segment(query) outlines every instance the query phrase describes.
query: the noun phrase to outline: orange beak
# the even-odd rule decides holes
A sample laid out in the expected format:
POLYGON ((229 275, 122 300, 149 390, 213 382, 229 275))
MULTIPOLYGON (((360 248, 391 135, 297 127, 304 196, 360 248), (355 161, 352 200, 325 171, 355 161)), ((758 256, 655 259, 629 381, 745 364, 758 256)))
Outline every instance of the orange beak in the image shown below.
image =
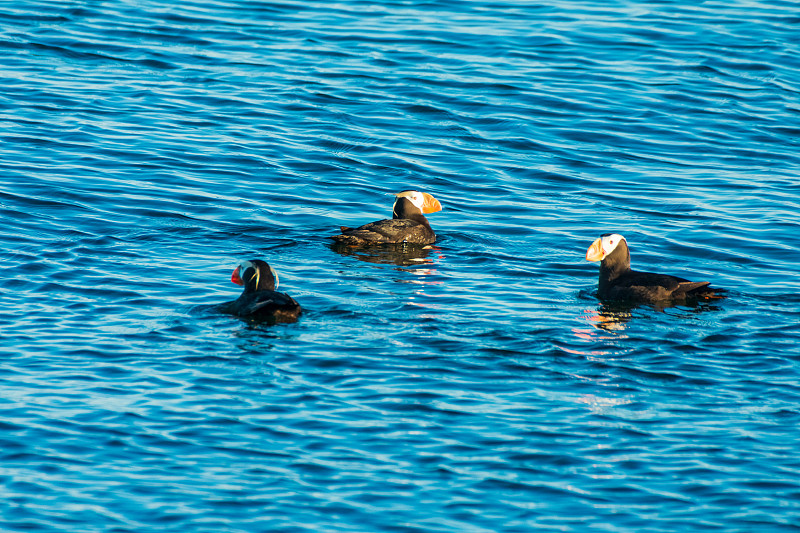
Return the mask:
POLYGON ((236 266, 238 267, 233 271, 233 273, 231 277, 231 281, 236 284, 241 286, 245 285, 239 274, 240 267, 236 266))
POLYGON ((597 238, 592 244, 589 248, 586 253, 586 261, 601 261, 604 257, 604 251, 603 253, 601 238, 597 238))
POLYGON ((423 192, 422 194, 424 198, 422 209, 422 213, 427 214, 437 212, 442 209, 440 202, 431 195, 423 192))

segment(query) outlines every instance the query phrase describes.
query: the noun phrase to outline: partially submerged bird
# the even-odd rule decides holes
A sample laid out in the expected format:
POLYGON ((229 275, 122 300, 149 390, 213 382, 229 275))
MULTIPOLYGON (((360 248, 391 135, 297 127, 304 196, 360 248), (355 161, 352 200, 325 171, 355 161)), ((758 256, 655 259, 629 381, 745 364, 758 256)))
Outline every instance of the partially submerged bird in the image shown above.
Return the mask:
POLYGON ((694 282, 671 275, 635 271, 630 268, 630 255, 627 241, 620 234, 606 233, 594 241, 586 253, 586 260, 591 261, 601 261, 599 274, 598 295, 600 299, 609 300, 652 303, 659 302, 683 302, 687 300, 693 301, 722 298, 724 290, 712 288, 709 281, 694 282))
POLYGON ((442 209, 440 202, 431 195, 423 192, 409 190, 395 194, 396 198, 393 208, 393 218, 376 221, 356 228, 342 226, 340 235, 331 236, 337 243, 349 245, 399 244, 410 244, 423 245, 435 243, 436 236, 424 214, 436 212, 442 209))
POLYGON ((277 322, 290 322, 295 321, 301 312, 301 307, 295 300, 285 293, 276 292, 278 281, 278 275, 265 261, 257 259, 243 262, 232 272, 231 281, 245 288, 238 299, 220 306, 220 311, 232 314, 241 317, 249 317, 277 322))

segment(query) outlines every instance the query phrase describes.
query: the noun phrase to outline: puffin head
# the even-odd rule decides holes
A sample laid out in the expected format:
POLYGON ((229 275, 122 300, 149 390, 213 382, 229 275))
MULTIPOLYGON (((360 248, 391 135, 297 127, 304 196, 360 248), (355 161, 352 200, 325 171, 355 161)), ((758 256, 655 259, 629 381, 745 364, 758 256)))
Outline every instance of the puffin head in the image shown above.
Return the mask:
POLYGON ((279 281, 278 274, 263 260, 254 259, 249 261, 244 261, 232 272, 231 281, 239 285, 244 286, 244 292, 253 292, 261 290, 269 290, 274 291, 277 289, 279 281))
POLYGON ((396 218, 402 218, 399 213, 403 209, 398 209, 403 199, 406 199, 423 214, 427 214, 436 212, 442 209, 441 203, 431 195, 423 192, 412 190, 408 190, 395 194, 396 198, 393 208, 393 216, 396 218))
POLYGON ((618 248, 622 242, 624 244, 622 248, 627 249, 627 243, 624 237, 615 233, 607 233, 595 240, 586 252, 586 261, 602 261, 618 248))

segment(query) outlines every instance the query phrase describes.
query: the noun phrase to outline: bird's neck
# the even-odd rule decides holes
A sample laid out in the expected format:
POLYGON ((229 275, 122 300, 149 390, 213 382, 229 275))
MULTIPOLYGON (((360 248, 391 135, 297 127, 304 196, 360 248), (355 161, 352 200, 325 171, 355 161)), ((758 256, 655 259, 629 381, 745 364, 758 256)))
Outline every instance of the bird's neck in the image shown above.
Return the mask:
POLYGON ((630 265, 629 260, 623 260, 610 255, 601 262, 599 274, 599 289, 602 293, 606 287, 623 274, 630 271, 630 265))
POLYGON ((408 215, 402 218, 412 220, 425 226, 430 228, 429 222, 424 215, 419 213, 408 215))
POLYGON ((270 279, 261 275, 258 280, 252 279, 245 287, 244 293, 251 293, 268 290, 274 290, 274 282, 270 279))

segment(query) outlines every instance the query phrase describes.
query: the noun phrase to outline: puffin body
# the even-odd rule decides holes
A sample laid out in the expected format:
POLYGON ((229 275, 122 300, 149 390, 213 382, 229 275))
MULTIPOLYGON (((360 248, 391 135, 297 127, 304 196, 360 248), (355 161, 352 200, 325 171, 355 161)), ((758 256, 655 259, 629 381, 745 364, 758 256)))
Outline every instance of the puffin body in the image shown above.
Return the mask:
POLYGON ((667 301, 680 302, 688 300, 703 300, 722 297, 722 290, 710 287, 710 281, 694 282, 671 275, 635 271, 630 268, 630 255, 626 239, 619 234, 607 233, 594 241, 586 253, 586 260, 591 261, 601 261, 598 288, 599 299, 650 303, 667 301))
POLYGON ((411 244, 422 245, 431 244, 436 241, 436 236, 424 214, 436 212, 441 210, 441 204, 431 194, 409 190, 396 194, 396 200, 393 207, 393 218, 376 221, 357 228, 341 227, 341 234, 330 237, 338 243, 358 246, 380 244, 411 244))
POLYGON ((275 291, 278 281, 277 273, 263 260, 252 260, 241 263, 234 271, 231 277, 231 281, 245 288, 238 299, 221 306, 221 311, 241 317, 247 317, 278 322, 290 322, 295 321, 302 311, 300 305, 286 293, 280 293, 275 291))

